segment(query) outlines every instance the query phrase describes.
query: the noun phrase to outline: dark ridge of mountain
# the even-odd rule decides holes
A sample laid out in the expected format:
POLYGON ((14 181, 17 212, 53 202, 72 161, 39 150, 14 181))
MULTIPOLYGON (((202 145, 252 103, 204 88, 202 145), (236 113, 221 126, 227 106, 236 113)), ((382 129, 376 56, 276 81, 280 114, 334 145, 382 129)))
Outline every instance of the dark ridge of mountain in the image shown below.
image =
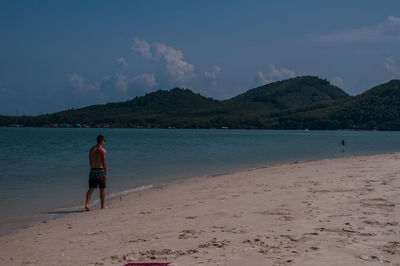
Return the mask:
POLYGON ((103 105, 94 105, 78 109, 63 111, 47 116, 47 120, 53 123, 60 120, 64 120, 68 123, 77 123, 78 120, 81 123, 117 123, 126 123, 131 125, 139 121, 156 117, 158 119, 165 119, 169 116, 186 116, 195 111, 215 108, 220 101, 205 97, 195 93, 188 89, 175 88, 170 90, 160 90, 146 94, 124 102, 110 103, 103 105))
POLYGON ((141 110, 147 110, 151 112, 166 111, 173 111, 180 110, 184 111, 192 109, 200 109, 213 107, 219 102, 211 98, 207 98, 195 93, 188 89, 175 88, 170 90, 159 90, 154 92, 148 93, 143 96, 138 96, 133 99, 124 102, 110 103, 103 105, 95 105, 74 110, 63 111, 58 113, 71 112, 84 112, 94 110, 98 111, 101 110, 108 110, 133 112, 141 110))
POLYGON ((205 97, 195 93, 190 90, 177 88, 167 91, 160 90, 123 102, 89 106, 84 108, 69 110, 48 115, 34 116, 0 116, 0 125, 24 124, 26 126, 44 126, 54 124, 84 124, 91 126, 110 124, 116 127, 153 127, 164 128, 168 127, 185 128, 213 128, 278 129, 361 129, 400 130, 400 80, 393 80, 375 87, 357 96, 349 96, 339 88, 330 85, 328 81, 315 77, 305 76, 272 83, 259 87, 227 100, 220 101, 205 97))
POLYGON ((175 88, 168 91, 164 90, 159 90, 155 92, 149 93, 141 97, 137 97, 132 100, 128 101, 123 104, 131 107, 135 109, 145 108, 158 109, 176 110, 178 109, 183 111, 193 109, 200 109, 214 107, 219 101, 209 98, 202 96, 198 93, 197 94, 188 89, 175 88))
POLYGON ((359 95, 351 97, 348 100, 322 108, 317 108, 280 118, 279 123, 283 128, 296 126, 300 128, 319 129, 347 129, 390 130, 400 130, 400 80, 393 80, 370 89, 359 95))
POLYGON ((272 83, 252 89, 246 92, 224 102, 228 106, 234 106, 236 111, 240 105, 239 111, 240 110, 246 109, 269 112, 276 112, 284 110, 294 110, 312 105, 318 103, 333 101, 334 100, 347 98, 350 96, 339 88, 330 84, 327 80, 324 80, 317 77, 307 76, 298 77, 272 83))

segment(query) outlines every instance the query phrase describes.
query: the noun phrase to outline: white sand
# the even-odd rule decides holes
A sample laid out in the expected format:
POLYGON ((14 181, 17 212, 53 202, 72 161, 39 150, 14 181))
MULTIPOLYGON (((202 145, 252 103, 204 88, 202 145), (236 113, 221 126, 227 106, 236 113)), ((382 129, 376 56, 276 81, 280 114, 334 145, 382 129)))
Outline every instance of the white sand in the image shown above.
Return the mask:
POLYGON ((0 265, 122 265, 129 262, 171 262, 176 265, 400 265, 400 154, 326 160, 277 166, 170 185, 166 188, 133 194, 112 202, 107 210, 94 210, 88 213, 77 213, 43 223, 33 225, 0 238, 0 265))

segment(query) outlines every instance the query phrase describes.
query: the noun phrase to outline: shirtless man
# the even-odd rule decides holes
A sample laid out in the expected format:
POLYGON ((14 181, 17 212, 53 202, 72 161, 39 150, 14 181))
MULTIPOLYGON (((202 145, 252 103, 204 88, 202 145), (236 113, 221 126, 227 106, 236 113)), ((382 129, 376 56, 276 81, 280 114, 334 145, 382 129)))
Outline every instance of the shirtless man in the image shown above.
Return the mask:
POLYGON ((107 174, 106 151, 103 147, 105 140, 104 136, 100 135, 97 138, 97 145, 91 148, 89 153, 89 157, 90 165, 91 169, 89 175, 89 189, 86 194, 86 199, 85 210, 90 211, 89 203, 93 192, 99 186, 100 191, 101 207, 103 209, 108 207, 105 204, 105 193, 107 174))

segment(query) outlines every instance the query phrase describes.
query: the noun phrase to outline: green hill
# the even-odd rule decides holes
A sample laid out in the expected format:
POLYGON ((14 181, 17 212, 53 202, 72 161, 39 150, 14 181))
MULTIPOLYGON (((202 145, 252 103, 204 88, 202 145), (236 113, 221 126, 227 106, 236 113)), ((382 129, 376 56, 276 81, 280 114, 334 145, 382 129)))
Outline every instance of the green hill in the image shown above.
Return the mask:
POLYGON ((216 108, 219 103, 219 101, 196 94, 188 89, 175 88, 169 91, 161 90, 144 95, 125 102, 114 103, 110 103, 103 105, 96 105, 78 109, 59 112, 45 118, 51 123, 59 123, 59 121, 72 124, 79 123, 92 124, 100 124, 104 123, 111 124, 118 127, 135 127, 139 126, 166 127, 176 124, 176 121, 184 122, 183 119, 188 121, 184 123, 191 122, 190 117, 196 112, 216 108))
POLYGON ((123 102, 89 106, 84 108, 69 110, 47 115, 31 117, 22 117, 0 116, 0 125, 8 125, 18 123, 27 126, 47 126, 53 124, 85 124, 91 126, 110 124, 116 127, 152 127, 165 128, 169 127, 184 128, 222 128, 220 127, 255 129, 361 129, 400 130, 400 80, 394 80, 371 89, 357 96, 350 96, 341 89, 318 77, 304 76, 276 82, 255 88, 228 100, 220 101, 197 94, 188 89, 175 88, 169 91, 161 90, 123 102))
POLYGON ((294 110, 312 105, 318 103, 341 99, 349 97, 349 95, 339 88, 330 84, 330 83, 317 77, 303 76, 272 83, 252 89, 225 102, 236 107, 238 107, 254 109, 254 105, 258 107, 258 112, 262 111, 275 112, 285 110, 294 110))
POLYGON ((292 128, 294 125, 299 128, 320 129, 355 129, 400 130, 400 80, 393 80, 375 87, 357 96, 351 97, 345 100, 335 104, 321 108, 316 108, 279 118, 279 124, 284 128, 292 128))

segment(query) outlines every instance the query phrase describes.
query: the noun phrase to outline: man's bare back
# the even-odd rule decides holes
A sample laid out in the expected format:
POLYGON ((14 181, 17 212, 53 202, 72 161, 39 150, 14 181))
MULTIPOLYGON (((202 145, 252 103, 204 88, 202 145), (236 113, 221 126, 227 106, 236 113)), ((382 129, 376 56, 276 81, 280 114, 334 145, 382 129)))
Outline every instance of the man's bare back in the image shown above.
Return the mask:
POLYGON ((89 154, 90 167, 93 168, 102 168, 106 170, 105 163, 106 151, 102 146, 96 145, 91 148, 89 154))
POLYGON ((90 211, 90 201, 93 191, 99 186, 100 191, 101 207, 103 209, 108 207, 105 204, 105 192, 107 176, 107 168, 106 155, 107 153, 103 146, 105 142, 104 136, 99 135, 97 138, 97 145, 92 147, 89 152, 90 171, 89 176, 89 189, 86 194, 86 202, 85 207, 86 211, 90 211))

